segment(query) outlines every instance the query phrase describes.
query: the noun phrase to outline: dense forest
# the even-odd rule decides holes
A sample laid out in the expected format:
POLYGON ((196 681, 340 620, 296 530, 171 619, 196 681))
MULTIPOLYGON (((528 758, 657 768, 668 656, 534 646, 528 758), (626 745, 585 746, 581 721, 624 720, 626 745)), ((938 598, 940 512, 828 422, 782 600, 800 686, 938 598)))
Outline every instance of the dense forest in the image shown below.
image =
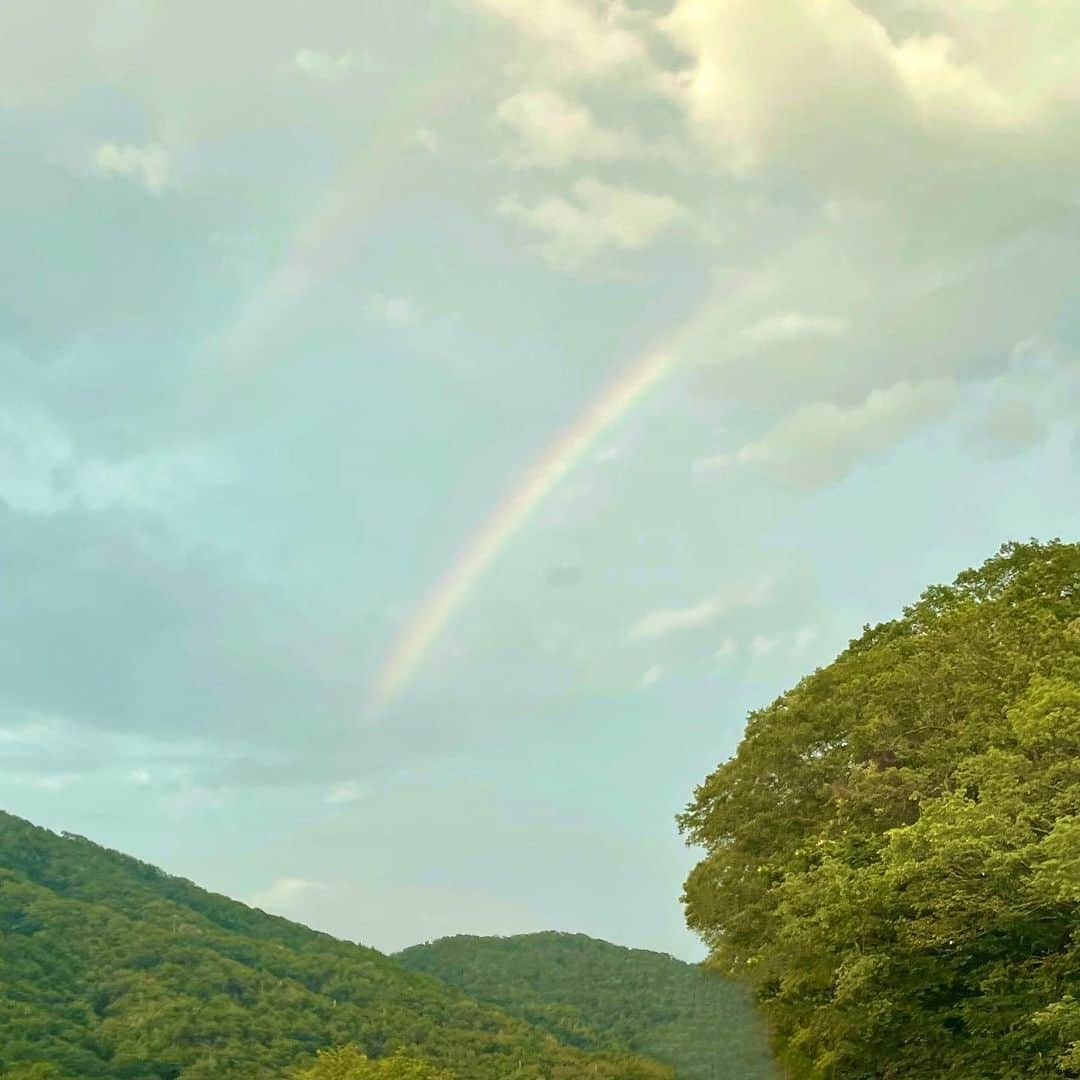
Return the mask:
POLYGON ((776 1034, 783 1061, 797 1077, 968 1078, 1080 1077, 1080 545, 1009 544, 980 568, 962 573, 951 586, 932 587, 894 620, 866 630, 842 655, 752 716, 738 751, 703 783, 681 821, 686 837, 707 850, 685 885, 687 919, 711 947, 711 967, 752 979, 776 1034))
POLYGON ((186 881, 72 835, 58 835, 0 813, 0 1075, 7 1080, 110 1078, 128 1080, 229 1080, 282 1077, 319 1080, 467 1080, 607 1078, 611 1080, 672 1080, 670 1068, 615 1048, 593 1051, 563 1044, 549 1032, 482 1005, 443 983, 410 971, 374 950, 343 942, 200 889, 186 881))
POLYGON ((551 932, 504 938, 459 936, 407 949, 395 957, 408 968, 435 976, 534 1025, 546 1028, 565 1042, 591 1049, 625 1046, 673 1066, 679 1080, 750 1080, 776 1076, 767 1053, 763 1029, 750 998, 739 985, 661 953, 623 948, 579 934, 551 932))

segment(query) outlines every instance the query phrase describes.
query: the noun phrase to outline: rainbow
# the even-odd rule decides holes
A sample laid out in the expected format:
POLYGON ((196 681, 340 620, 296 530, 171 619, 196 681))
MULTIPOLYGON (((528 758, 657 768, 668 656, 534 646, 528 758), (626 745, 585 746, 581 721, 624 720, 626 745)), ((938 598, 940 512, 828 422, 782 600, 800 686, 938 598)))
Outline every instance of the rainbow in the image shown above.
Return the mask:
MULTIPOLYGON (((200 361, 216 370, 223 368, 236 376, 249 375, 265 364, 266 341, 272 341, 278 328, 278 321, 347 261, 355 257, 365 230, 377 221, 375 210, 390 192, 388 183, 420 127, 449 113, 454 105, 468 96, 470 86, 448 42, 428 58, 430 77, 426 81, 406 80, 404 91, 394 94, 355 154, 345 164, 336 182, 311 213, 294 227, 272 272, 225 327, 205 341, 200 361)), ((194 393, 205 380, 193 380, 194 393)))
MULTIPOLYGON (((419 123, 448 111, 453 101, 468 96, 468 82, 454 66, 457 59, 448 50, 440 54, 436 76, 423 84, 409 83, 410 92, 399 97, 394 108, 384 111, 374 132, 317 209, 291 236, 276 267, 227 327, 204 343, 200 361, 241 375, 264 363, 264 344, 274 336, 279 319, 356 251, 356 246, 386 190, 386 180, 419 123), (455 87, 447 99, 446 87, 455 87)), ((680 346, 710 308, 708 303, 678 328, 665 347, 651 350, 605 390, 582 415, 563 432, 489 516, 456 561, 402 628, 376 675, 367 703, 368 712, 377 712, 390 704, 406 685, 489 565, 587 450, 606 431, 658 385, 673 369, 680 346)), ((207 381, 195 379, 191 381, 192 393, 207 381)))
POLYGON ((677 353, 671 345, 649 352, 603 392, 548 448, 489 516, 449 570, 402 629, 378 673, 367 705, 370 712, 377 712, 391 703, 416 671, 431 648, 493 560, 594 443, 604 433, 659 384, 673 369, 677 353))

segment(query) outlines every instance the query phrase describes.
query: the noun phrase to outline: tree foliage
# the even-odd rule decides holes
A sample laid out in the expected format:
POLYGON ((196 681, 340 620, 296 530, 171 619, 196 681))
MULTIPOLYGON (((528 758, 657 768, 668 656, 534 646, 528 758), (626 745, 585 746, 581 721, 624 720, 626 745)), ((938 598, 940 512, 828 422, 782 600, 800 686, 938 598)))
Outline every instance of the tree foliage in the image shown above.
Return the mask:
POLYGON ((343 1047, 320 1051, 314 1064, 294 1072, 294 1080, 455 1080, 454 1075, 422 1061, 397 1053, 389 1057, 378 1060, 371 1060, 353 1044, 343 1047))
POLYGON ((710 945, 712 966, 753 979, 791 1072, 806 1077, 1003 1078, 1080 1076, 1080 545, 1008 544, 980 568, 962 573, 953 585, 932 587, 898 619, 866 630, 840 657, 752 716, 737 754, 705 780, 680 822, 686 837, 706 850, 684 886, 688 921, 710 945))
POLYGON ((474 997, 548 1030, 564 1042, 590 1049, 626 1047, 674 1066, 679 1080, 752 1080, 774 1076, 759 1018, 743 986, 661 953, 625 948, 577 934, 547 932, 506 938, 458 936, 404 950, 395 957, 408 969, 436 976, 474 997))
POLYGON ((245 1080, 289 1076, 314 1061, 312 1078, 333 1077, 335 1065, 349 1066, 344 1075, 385 1080, 573 1080, 672 1080, 670 1068, 623 1051, 588 1051, 563 1044, 550 1034, 476 1002, 436 980, 409 972, 377 951, 344 942, 207 892, 149 866, 69 834, 58 835, 0 813, 0 1077, 12 1080, 245 1080))

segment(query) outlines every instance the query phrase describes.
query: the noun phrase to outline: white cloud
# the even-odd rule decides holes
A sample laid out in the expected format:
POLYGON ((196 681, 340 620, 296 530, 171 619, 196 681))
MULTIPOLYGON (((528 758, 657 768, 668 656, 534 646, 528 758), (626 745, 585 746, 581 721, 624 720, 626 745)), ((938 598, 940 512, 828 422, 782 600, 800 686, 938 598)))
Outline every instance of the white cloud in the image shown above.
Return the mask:
POLYGON ((557 168, 579 161, 609 161, 639 153, 641 148, 634 137, 598 125, 589 109, 546 87, 519 92, 503 101, 498 108, 497 115, 501 124, 516 136, 517 146, 509 159, 518 167, 539 166, 557 168))
POLYGON ((295 910, 296 905, 313 892, 324 890, 324 885, 307 879, 287 877, 276 880, 268 887, 250 897, 248 902, 253 906, 271 913, 289 913, 295 910))
POLYGON ((741 332, 740 338, 748 344, 760 347, 795 341, 814 339, 826 340, 846 337, 852 328, 847 320, 829 316, 811 316, 798 313, 788 313, 770 317, 753 324, 741 332))
POLYGON ((772 653, 779 643, 779 636, 755 635, 750 643, 750 650, 753 656, 757 658, 762 658, 772 653))
POLYGON ((0 409, 0 501, 23 513, 50 514, 78 503, 96 511, 117 506, 136 506, 146 509, 164 510, 182 494, 218 485, 222 478, 221 466, 205 450, 179 447, 157 450, 124 460, 93 458, 80 455, 67 432, 49 416, 29 406, 12 406, 0 409))
POLYGON ((718 453, 697 459, 693 463, 692 470, 698 474, 706 474, 714 472, 722 472, 728 470, 734 463, 734 455, 725 453, 718 453))
POLYGON ((0 742, 22 746, 37 747, 47 744, 50 740, 47 726, 39 722, 30 722, 14 727, 0 727, 0 742))
POLYGON ((659 666, 651 666, 643 675, 640 684, 642 688, 647 688, 656 684, 662 676, 664 670, 659 666))
POLYGON ((585 177, 574 183, 572 199, 552 195, 528 206, 515 197, 503 199, 498 208, 499 214, 542 236, 541 251, 553 265, 571 269, 589 263, 606 251, 637 251, 649 246, 659 235, 682 219, 686 213, 685 208, 673 198, 649 193, 630 187, 611 185, 592 177, 585 177))
POLYGON ((707 598, 690 607, 673 609, 662 609, 650 612, 638 619, 627 631, 627 638, 632 641, 649 640, 708 626, 721 616, 735 610, 759 607, 774 595, 774 583, 770 578, 739 585, 718 595, 707 598))
POLYGON ((858 173, 884 175, 887 170, 880 152, 882 133, 941 136, 1012 131, 1020 126, 1026 111, 990 79, 965 50, 964 58, 944 30, 915 34, 891 31, 875 16, 851 0, 781 0, 765 4, 757 0, 679 0, 660 25, 690 57, 693 65, 687 79, 686 102, 690 116, 702 137, 715 147, 724 163, 736 173, 746 173, 774 161, 797 162, 808 170, 825 169, 833 176, 846 170, 850 181, 858 173))
MULTIPOLYGON (((925 424, 944 415, 953 407, 957 394, 956 384, 947 378, 914 384, 902 382, 885 389, 875 389, 860 403, 847 407, 828 402, 820 402, 801 407, 778 423, 759 439, 744 446, 728 459, 725 464, 760 467, 787 482, 806 487, 821 486, 841 477, 862 459, 883 450, 925 424)), ((710 460, 719 464, 721 456, 710 460)))
POLYGON ((810 626, 799 628, 792 636, 791 647, 792 654, 797 656, 802 654, 818 637, 818 632, 816 627, 810 626))
POLYGON ((182 820, 200 812, 209 810, 218 811, 224 806, 224 799, 221 793, 196 784, 189 785, 169 793, 160 800, 160 806, 164 813, 175 820, 182 820))
POLYGON ((347 781, 331 786, 324 796, 324 800, 327 804, 338 805, 346 804, 358 801, 366 797, 371 789, 366 785, 356 781, 347 781))
POLYGON ((708 625, 722 612, 723 606, 719 601, 710 599, 687 608, 658 610, 647 614, 639 619, 628 631, 628 639, 633 640, 651 639, 665 636, 688 629, 692 629, 708 625))
POLYGON ((136 768, 129 773, 131 782, 138 786, 143 786, 147 785, 152 781, 153 777, 151 772, 143 768, 136 768))
POLYGON ((65 789, 78 782, 80 778, 79 774, 68 772, 48 775, 40 778, 36 781, 36 786, 47 791, 60 791, 65 789))
POLYGON ((369 299, 369 306, 379 318, 392 326, 400 327, 414 322, 418 314, 414 303, 407 297, 394 295, 374 294, 369 299))
POLYGON ((422 125, 414 132, 409 141, 430 154, 437 154, 441 147, 441 140, 439 134, 433 129, 422 125))
POLYGON ((135 179, 154 194, 160 193, 168 185, 171 169, 170 157, 164 147, 154 144, 143 146, 107 142, 99 145, 92 154, 92 165, 100 175, 125 177, 135 179))
POLYGON ((646 50, 640 38, 620 22, 626 22, 628 14, 620 3, 601 0, 475 0, 477 5, 508 21, 524 36, 550 48, 557 69, 567 76, 609 74, 646 58, 646 50))
POLYGON ((764 634, 755 634, 750 643, 750 651, 756 658, 767 657, 780 643, 780 636, 769 637, 764 634))
POLYGON ((729 637, 722 640, 716 650, 715 654, 718 659, 728 659, 735 655, 738 651, 738 643, 732 638, 729 637))
POLYGON ((297 52, 294 58, 295 67, 303 74, 317 80, 328 82, 337 82, 346 78, 353 70, 356 64, 356 57, 351 51, 335 55, 308 49, 304 49, 297 52))
POLYGON ((75 463, 70 478, 69 496, 96 510, 119 506, 135 506, 165 512, 179 501, 197 492, 211 489, 222 483, 225 476, 220 462, 203 449, 177 447, 149 453, 122 461, 93 459, 75 463))

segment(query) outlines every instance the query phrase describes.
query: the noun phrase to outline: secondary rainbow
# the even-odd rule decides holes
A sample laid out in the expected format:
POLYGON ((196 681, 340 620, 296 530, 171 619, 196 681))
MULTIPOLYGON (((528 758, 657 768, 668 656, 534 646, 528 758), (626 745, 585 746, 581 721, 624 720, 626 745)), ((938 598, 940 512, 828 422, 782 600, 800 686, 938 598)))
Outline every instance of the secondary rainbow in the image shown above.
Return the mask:
POLYGON ((674 366, 675 350, 669 347, 650 352, 604 391, 591 406, 562 433, 486 520, 461 555, 404 627, 378 673, 367 705, 374 713, 390 704, 416 671, 429 650, 491 562, 601 434, 609 428, 667 376, 674 366))

